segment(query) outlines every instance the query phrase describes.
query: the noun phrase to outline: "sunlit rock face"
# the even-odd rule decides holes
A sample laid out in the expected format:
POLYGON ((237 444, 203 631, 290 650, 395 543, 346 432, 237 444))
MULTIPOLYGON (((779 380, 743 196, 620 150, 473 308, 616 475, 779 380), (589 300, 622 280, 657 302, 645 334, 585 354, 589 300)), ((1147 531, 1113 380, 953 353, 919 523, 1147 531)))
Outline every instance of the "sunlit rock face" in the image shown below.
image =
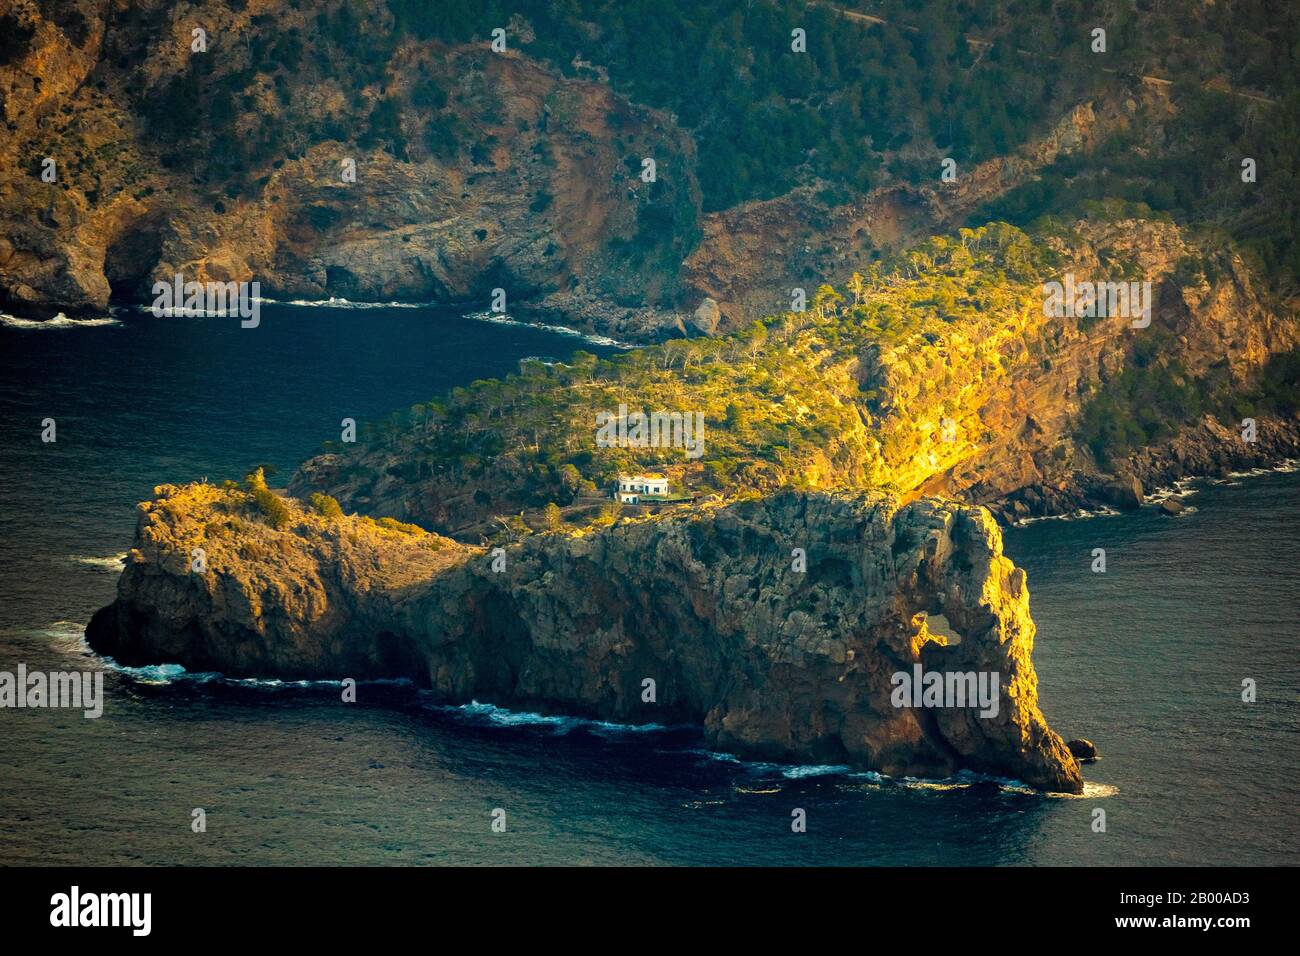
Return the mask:
POLYGON ((790 493, 578 533, 538 534, 496 553, 414 530, 391 530, 361 517, 327 519, 293 506, 284 531, 266 526, 243 492, 197 486, 161 486, 157 499, 142 505, 137 539, 115 603, 97 613, 87 632, 93 647, 126 663, 177 662, 191 668, 286 678, 408 677, 449 703, 475 699, 513 708, 578 714, 622 722, 699 723, 711 747, 761 759, 842 763, 892 774, 939 776, 966 769, 1013 777, 1052 791, 1081 792, 1079 765, 1039 712, 1031 655, 1034 635, 1025 574, 1002 555, 999 529, 985 509, 924 500, 901 506, 888 496, 790 493), (992 706, 898 703, 898 674, 912 674, 981 674, 998 689, 992 706), (943 615, 953 636, 929 633, 925 615, 943 615), (203 551, 205 571, 194 571, 195 548, 203 551))

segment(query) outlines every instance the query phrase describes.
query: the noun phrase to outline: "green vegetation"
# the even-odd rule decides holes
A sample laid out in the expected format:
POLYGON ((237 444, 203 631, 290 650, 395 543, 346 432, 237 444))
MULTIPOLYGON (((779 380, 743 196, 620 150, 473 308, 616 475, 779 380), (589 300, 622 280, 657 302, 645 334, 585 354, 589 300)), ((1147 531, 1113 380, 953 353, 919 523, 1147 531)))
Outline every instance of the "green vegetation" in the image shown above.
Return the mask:
POLYGON ((388 0, 400 32, 452 42, 487 41, 490 29, 517 15, 530 25, 533 39, 520 44, 525 51, 573 74, 573 54, 606 67, 613 83, 633 100, 672 111, 699 142, 699 171, 707 209, 722 209, 746 200, 776 196, 801 183, 824 179, 862 190, 879 181, 886 152, 921 151, 934 161, 898 164, 893 173, 913 179, 932 179, 940 157, 953 154, 970 163, 1003 152, 1022 142, 1058 101, 1083 95, 1098 78, 1083 56, 1069 56, 1052 71, 1006 47, 989 54, 961 39, 962 30, 988 35, 1016 27, 1017 41, 1053 54, 1067 48, 1065 26, 1081 22, 1081 11, 1068 9, 1040 19, 1043 29, 1027 36, 1021 31, 1025 10, 1005 12, 992 0, 958 4, 943 0, 886 5, 877 13, 891 22, 883 25, 848 18, 828 4, 812 6, 796 0, 769 0, 740 7, 728 0, 576 0, 561 5, 544 0, 449 0, 432 7, 421 0, 388 0), (805 30, 807 52, 792 51, 792 30, 805 30))
POLYGON ((266 519, 268 524, 277 530, 283 530, 288 527, 292 517, 289 507, 267 486, 263 469, 259 467, 245 477, 245 486, 259 510, 266 519))
POLYGON ((1138 217, 1167 216, 1181 223, 1200 223, 1227 234, 1255 266, 1286 293, 1300 291, 1300 92, 1294 92, 1275 107, 1226 94, 1192 88, 1179 95, 1180 113, 1168 123, 1169 148, 1155 152, 1147 147, 1151 130, 1140 126, 1119 131, 1089 155, 1073 154, 1058 159, 1035 179, 999 197, 972 214, 972 223, 996 217, 1026 227, 1041 216, 1073 217, 1093 211, 1101 201, 1123 200, 1138 217), (1256 160, 1257 182, 1243 183, 1241 163, 1244 157, 1256 160))
POLYGON ((1169 439, 1184 425, 1198 421, 1207 414, 1233 425, 1245 417, 1271 416, 1292 417, 1300 410, 1300 351, 1272 355, 1253 384, 1242 387, 1230 383, 1226 360, 1199 377, 1192 377, 1179 361, 1164 358, 1176 350, 1170 334, 1153 330, 1139 339, 1127 367, 1095 394, 1085 406, 1076 434, 1103 467, 1112 466, 1140 448, 1169 439))
POLYGON ((309 504, 319 515, 331 520, 343 517, 343 512, 337 500, 331 496, 320 493, 311 493, 309 497, 309 504))
POLYGON ((598 514, 591 522, 592 526, 598 528, 611 526, 622 515, 622 507, 617 501, 610 501, 603 505, 598 514))
POLYGON ((448 486, 491 486, 496 510, 558 506, 613 484, 619 473, 663 472, 686 493, 734 493, 782 486, 887 485, 930 445, 926 422, 956 408, 964 382, 957 378, 945 354, 966 356, 960 366, 982 386, 1006 375, 999 345, 1019 352, 1024 331, 1007 316, 1033 317, 1053 257, 1049 250, 1004 223, 990 226, 934 239, 850 281, 846 295, 825 286, 805 311, 772 317, 724 338, 679 339, 605 360, 578 351, 568 365, 524 362, 518 374, 455 389, 447 396, 361 428, 358 445, 342 449, 344 474, 360 477, 373 472, 372 454, 397 462, 383 467, 406 480, 443 482, 448 486), (663 411, 704 416, 703 454, 690 459, 682 447, 596 447, 597 413, 617 415, 620 405, 647 413, 663 411), (901 375, 908 379, 907 407, 879 408, 878 396, 901 375), (926 347, 943 342, 948 352, 926 347))
POLYGON ((1230 406, 1232 418, 1253 417, 1268 415, 1282 417, 1295 417, 1300 411, 1300 351, 1272 355, 1262 370, 1259 380, 1254 387, 1233 399, 1230 406))
POLYGON ((1078 440, 1089 447, 1100 465, 1108 467, 1118 462, 1134 450, 1172 437, 1180 424, 1198 419, 1205 411, 1202 384, 1191 378, 1180 363, 1160 361, 1157 357, 1170 350, 1171 335, 1153 330, 1139 340, 1132 361, 1086 405, 1077 433, 1078 440))
POLYGON ((400 521, 391 517, 383 517, 378 519, 367 519, 383 529, 413 536, 422 536, 428 533, 417 525, 400 521))
MULTIPOLYGON (((1266 98, 1288 99, 1300 89, 1300 10, 1262 0, 1223 0, 1217 3, 1053 0, 861 0, 811 5, 795 0, 761 0, 739 9, 729 0, 446 0, 435 7, 418 0, 388 0, 399 32, 451 42, 486 42, 491 28, 522 16, 533 36, 521 48, 571 74, 573 54, 606 67, 614 84, 634 100, 670 110, 697 138, 706 210, 777 195, 800 183, 822 181, 861 190, 881 181, 884 172, 913 181, 934 181, 940 157, 954 156, 962 166, 1007 153, 1072 104, 1129 75, 1152 74, 1174 81, 1183 112, 1174 142, 1181 159, 1175 182, 1166 182, 1167 163, 1141 187, 1167 198, 1222 172, 1218 167, 1235 155, 1256 156, 1270 171, 1273 197, 1295 197, 1298 111, 1294 100, 1269 106, 1266 98), (1265 95, 1247 102, 1201 89, 1209 80, 1265 95), (1106 73, 1089 48, 1091 29, 1107 25, 1106 73), (791 30, 806 31, 807 53, 791 51, 791 30), (1220 149, 1249 138, 1250 151, 1220 149), (855 11, 886 22, 849 17, 855 11)), ((1261 201, 1259 213, 1294 227, 1294 199, 1278 210, 1261 201)), ((1144 148, 1131 161, 1150 164, 1162 157, 1144 148)), ((1220 191, 1202 189, 1190 194, 1205 198, 1220 191)))

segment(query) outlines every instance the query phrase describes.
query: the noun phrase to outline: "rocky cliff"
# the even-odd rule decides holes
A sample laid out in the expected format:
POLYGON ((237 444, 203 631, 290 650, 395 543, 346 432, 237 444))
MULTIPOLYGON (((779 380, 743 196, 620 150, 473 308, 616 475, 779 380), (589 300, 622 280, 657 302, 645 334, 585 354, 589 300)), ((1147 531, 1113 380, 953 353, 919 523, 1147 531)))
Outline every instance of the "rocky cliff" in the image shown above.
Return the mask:
POLYGON ((148 301, 152 282, 181 273, 190 281, 257 281, 268 298, 318 300, 332 296, 365 301, 453 301, 486 310, 493 288, 506 288, 508 309, 530 302, 577 318, 598 309, 603 332, 650 339, 677 322, 678 285, 675 268, 694 243, 700 204, 692 141, 665 114, 630 102, 590 75, 567 76, 513 50, 494 55, 484 46, 393 40, 386 6, 375 3, 371 27, 336 45, 309 6, 281 3, 120 4, 101 0, 63 0, 49 5, 2 0, 0 22, 13 33, 0 60, 1 164, 22 174, 0 178, 0 304, 15 310, 102 310, 112 297, 148 301), (657 158, 655 182, 642 180, 642 157, 657 158), (193 51, 193 29, 205 30, 205 50, 193 51), (54 182, 42 180, 45 158, 53 160, 54 182))
POLYGON ((701 724, 710 746, 762 759, 837 762, 893 774, 945 775, 963 768, 1018 778, 1043 789, 1078 793, 1082 787, 1078 764, 1041 716, 1031 655, 1034 636, 1025 574, 1002 555, 999 529, 984 509, 927 501, 904 505, 881 495, 784 494, 656 520, 623 521, 602 530, 537 536, 495 554, 410 528, 384 527, 365 517, 322 517, 289 501, 289 512, 271 528, 244 491, 195 485, 160 487, 154 500, 141 505, 138 533, 114 604, 96 614, 87 631, 92 647, 127 663, 170 661, 229 673, 324 678, 407 677, 451 703, 475 699, 509 707, 582 714, 615 721, 701 724), (975 706, 895 707, 892 676, 918 665, 927 672, 997 674, 997 713, 986 717, 975 706), (930 632, 926 615, 942 615, 953 633, 930 632), (806 555, 806 570, 796 570, 796 548, 806 555))
MULTIPOLYGON (((981 204, 1029 182, 1060 158, 1082 153, 1133 126, 1163 141, 1162 121, 1172 112, 1165 87, 1118 79, 1105 94, 1055 105, 1037 133, 1002 155, 958 167, 954 182, 939 181, 938 156, 924 150, 925 177, 883 176, 875 189, 849 192, 814 179, 774 197, 703 213, 696 140, 668 111, 646 107, 617 92, 600 65, 539 59, 520 50, 534 34, 526 19, 511 20, 509 49, 425 39, 399 28, 390 3, 368 0, 314 6, 279 0, 123 3, 118 0, 0 0, 0 110, 7 133, 0 141, 0 164, 19 173, 0 180, 0 306, 44 316, 56 310, 102 310, 111 298, 140 301, 157 279, 258 280, 265 295, 280 299, 456 302, 482 310, 495 287, 506 289, 508 309, 527 307, 563 316, 564 322, 632 341, 731 331, 790 305, 790 290, 842 279, 890 252, 961 224, 981 204), (647 157, 657 164, 653 183, 641 178, 647 157)), ((599 26, 592 23, 580 42, 599 47, 599 26)), ((862 162, 893 157, 866 149, 862 162)))

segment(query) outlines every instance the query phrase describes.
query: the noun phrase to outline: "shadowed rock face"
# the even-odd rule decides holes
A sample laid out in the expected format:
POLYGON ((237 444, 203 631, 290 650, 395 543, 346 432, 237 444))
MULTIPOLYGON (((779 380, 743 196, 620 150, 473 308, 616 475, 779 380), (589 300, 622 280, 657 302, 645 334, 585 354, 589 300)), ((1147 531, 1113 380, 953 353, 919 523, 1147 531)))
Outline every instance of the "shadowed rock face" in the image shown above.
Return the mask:
MULTIPOLYGON (((154 281, 257 281, 268 298, 465 303, 468 310, 485 309, 495 286, 508 289, 511 309, 528 300, 581 322, 598 315, 601 328, 616 336, 649 340, 676 330, 678 286, 675 268, 693 245, 700 209, 694 142, 666 114, 628 101, 601 82, 571 76, 517 52, 484 58, 481 43, 451 47, 406 39, 394 50, 382 76, 367 78, 349 55, 334 61, 316 18, 332 5, 265 3, 110 4, 100 0, 70 0, 56 4, 0 4, 6 32, 19 23, 25 28, 0 68, 0 221, 0 299, 7 309, 99 311, 113 298, 150 303, 154 281), (257 73, 253 50, 292 33, 307 45, 301 63, 269 82, 277 64, 263 63, 255 105, 248 105, 240 77, 257 73), (164 109, 201 62, 205 97, 238 95, 228 123, 217 124, 198 99, 180 109, 164 109), (392 103, 404 143, 369 142, 366 117, 379 103, 392 103), (214 46, 207 60, 190 57, 190 30, 203 23, 214 46), (654 155, 671 174, 649 185, 639 178, 639 157, 654 155), (439 126, 417 88, 449 98, 439 126), (57 157, 57 181, 41 181, 39 158, 57 157), (341 178, 347 160, 356 164, 354 182, 341 178)), ((371 3, 366 33, 391 34, 383 3, 371 3)))
POLYGON ((538 535, 506 549, 504 570, 493 571, 493 554, 434 535, 387 531, 364 518, 325 519, 294 508, 287 530, 275 531, 255 517, 242 493, 196 485, 159 488, 159 498, 142 505, 137 539, 115 603, 96 614, 87 632, 93 647, 126 663, 178 662, 188 667, 289 678, 405 676, 451 703, 477 699, 505 706, 631 722, 699 722, 710 746, 762 759, 845 763, 891 774, 944 775, 963 768, 1016 777, 1045 790, 1081 792, 1080 767, 1038 710, 1026 576, 1002 555, 999 530, 985 509, 926 500, 902 506, 883 496, 789 493, 573 535, 538 535), (919 663, 925 671, 997 673, 999 693, 996 716, 980 717, 978 707, 897 708, 891 701, 892 676, 919 663), (927 632, 926 613, 943 614, 961 642, 927 632), (190 571, 191 554, 200 546, 206 553, 207 573, 190 571), (791 570, 795 547, 806 552, 806 572, 791 570), (654 680, 654 702, 644 700, 645 680, 654 680))

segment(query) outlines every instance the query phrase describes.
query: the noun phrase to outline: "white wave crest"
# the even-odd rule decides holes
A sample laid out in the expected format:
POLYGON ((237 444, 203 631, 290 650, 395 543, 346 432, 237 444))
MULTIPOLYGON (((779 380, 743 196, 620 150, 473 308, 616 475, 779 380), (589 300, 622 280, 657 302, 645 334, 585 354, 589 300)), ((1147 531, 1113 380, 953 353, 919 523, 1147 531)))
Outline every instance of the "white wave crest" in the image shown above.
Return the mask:
POLYGON ((1018 519, 1014 523, 1015 527, 1026 527, 1033 524, 1045 521, 1071 521, 1086 520, 1099 517, 1116 516, 1122 512, 1108 506, 1102 506, 1095 509, 1079 509, 1068 514, 1040 516, 1034 516, 1018 519))
POLYGON ((69 559, 73 562, 106 571, 117 572, 121 571, 127 557, 126 551, 119 554, 103 557, 74 555, 69 559))
MULTIPOLYGON (((286 680, 278 678, 254 677, 232 677, 216 671, 192 672, 182 665, 172 663, 137 666, 122 665, 110 656, 102 655, 101 659, 106 667, 132 679, 138 683, 162 686, 181 683, 200 684, 214 683, 229 686, 274 690, 289 688, 338 688, 343 686, 342 679, 318 679, 286 680)), ((405 686, 411 683, 407 678, 358 681, 359 685, 384 685, 405 686)))
POLYGON ((624 724, 565 715, 546 715, 530 712, 515 711, 476 701, 463 705, 431 705, 438 709, 468 718, 484 720, 492 724, 505 727, 536 726, 554 728, 558 736, 582 729, 605 734, 650 733, 671 730, 668 726, 657 724, 624 724))
POLYGON ((331 297, 327 299, 315 300, 296 299, 290 300, 280 300, 269 298, 259 297, 254 300, 261 303, 285 306, 354 309, 358 310, 367 309, 396 308, 407 309, 426 308, 439 305, 433 302, 356 302, 340 297, 331 297))
POLYGON ((894 778, 876 771, 856 771, 845 765, 788 765, 743 760, 733 754, 697 749, 686 752, 717 762, 741 767, 750 773, 763 777, 779 776, 788 780, 798 780, 818 777, 839 777, 849 781, 921 791, 955 791, 990 785, 996 787, 1000 792, 1047 798, 1068 798, 1075 799, 1108 797, 1118 792, 1118 788, 1108 784, 1085 782, 1083 794, 1044 792, 1031 787, 1020 780, 962 770, 950 778, 934 779, 911 777, 894 778))
POLYGON ((4 313, 0 313, 0 324, 9 328, 27 330, 64 330, 68 329, 119 326, 123 323, 112 317, 103 317, 80 319, 69 318, 62 311, 52 318, 45 320, 24 319, 4 313))
POLYGON ((465 318, 502 325, 539 329, 559 334, 577 337, 594 344, 618 348, 626 350, 636 348, 633 344, 625 343, 606 336, 585 333, 580 330, 565 326, 517 320, 505 314, 482 312, 465 313, 465 318))

